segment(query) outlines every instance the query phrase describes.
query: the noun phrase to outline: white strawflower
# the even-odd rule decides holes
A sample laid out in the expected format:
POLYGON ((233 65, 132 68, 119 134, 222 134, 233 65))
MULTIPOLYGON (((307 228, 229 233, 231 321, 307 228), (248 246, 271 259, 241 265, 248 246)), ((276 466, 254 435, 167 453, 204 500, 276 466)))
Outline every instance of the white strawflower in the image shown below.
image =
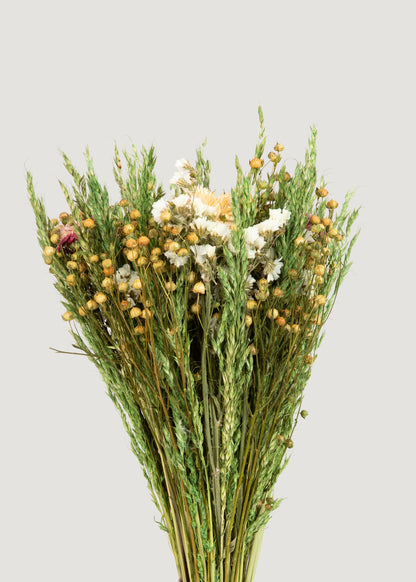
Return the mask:
POLYGON ((176 208, 180 208, 189 206, 190 202, 190 196, 187 194, 180 194, 172 199, 172 203, 176 208))
POLYGON ((273 261, 267 264, 266 265, 264 269, 264 274, 267 275, 267 280, 270 282, 278 279, 283 265, 282 258, 278 259, 276 259, 273 261))
POLYGON ((151 213, 154 220, 160 225, 164 224, 161 218, 161 213, 170 210, 169 202, 173 199, 173 194, 169 194, 153 203, 151 213))
POLYGON ((171 251, 166 251, 164 254, 168 259, 170 263, 176 266, 176 267, 180 267, 184 265, 187 261, 189 257, 189 255, 182 256, 178 256, 175 252, 171 251))
POLYGON ((288 220, 289 220, 291 215, 290 211, 289 211, 285 209, 270 209, 269 214, 269 218, 276 221, 280 222, 282 227, 288 220))
POLYGON ((204 265, 207 261, 207 260, 215 258, 215 253, 216 247, 209 244, 203 245, 192 245, 191 249, 195 256, 195 262, 200 265, 204 265))
POLYGON ((258 228, 259 234, 263 234, 271 232, 275 232, 284 226, 289 219, 291 214, 290 211, 279 209, 270 209, 269 214, 269 218, 256 225, 258 228))
POLYGON ((175 167, 177 171, 175 173, 171 179, 169 183, 176 185, 180 185, 180 182, 183 181, 191 184, 190 169, 190 164, 186 159, 182 158, 175 163, 175 167))
POLYGON ((194 219, 191 226, 197 230, 207 231, 210 223, 211 221, 203 217, 199 217, 194 219))
POLYGON ((250 275, 247 276, 245 283, 245 289, 246 291, 250 291, 256 281, 256 279, 250 275))
POLYGON ((217 236, 226 240, 230 238, 230 234, 231 232, 229 227, 225 224, 220 222, 214 221, 207 221, 208 224, 207 227, 208 232, 213 236, 217 236))

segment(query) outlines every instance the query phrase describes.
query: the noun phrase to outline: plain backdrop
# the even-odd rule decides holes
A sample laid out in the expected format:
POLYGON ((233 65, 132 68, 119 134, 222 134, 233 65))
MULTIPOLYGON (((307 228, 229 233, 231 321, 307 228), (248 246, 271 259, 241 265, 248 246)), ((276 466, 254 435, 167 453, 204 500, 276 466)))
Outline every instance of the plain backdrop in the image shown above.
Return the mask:
POLYGON ((113 146, 156 145, 158 178, 167 186, 177 158, 192 156, 206 137, 214 189, 230 189, 235 178, 234 155, 247 163, 254 151, 258 130, 257 106, 263 105, 270 148, 279 139, 289 166, 303 158, 312 123, 318 128, 318 171, 326 177, 331 196, 340 201, 348 190, 356 189, 355 204, 362 207, 359 223, 362 232, 353 254, 354 264, 342 288, 306 392, 305 405, 310 414, 297 428, 292 458, 275 491, 285 499, 266 529, 257 575, 257 581, 382 582, 415 581, 415 429, 416 403, 414 317, 416 117, 414 3, 410 1, 206 1, 18 1, 4 3, 0 25, 0 124, 1 260, 0 579, 5 582, 101 582, 178 580, 167 539, 154 520, 159 519, 121 423, 95 367, 82 357, 58 355, 48 347, 71 351, 71 338, 60 316, 63 310, 36 241, 34 219, 25 193, 25 169, 33 171, 37 193, 44 197, 50 216, 66 209, 57 179, 67 180, 58 150, 64 150, 82 170, 84 146, 89 145, 99 175, 116 201, 117 189, 112 176, 113 146))

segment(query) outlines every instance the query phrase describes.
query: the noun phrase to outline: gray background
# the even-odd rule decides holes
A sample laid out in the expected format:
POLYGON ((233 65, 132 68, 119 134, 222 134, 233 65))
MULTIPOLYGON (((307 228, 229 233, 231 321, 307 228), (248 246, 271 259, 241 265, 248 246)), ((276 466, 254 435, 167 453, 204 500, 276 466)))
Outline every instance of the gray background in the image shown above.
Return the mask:
POLYGON ((275 492, 285 499, 266 530, 257 576, 257 581, 414 581, 415 512, 414 419, 416 412, 414 369, 415 75, 414 2, 329 1, 245 2, 21 1, 4 3, 0 25, 1 82, 0 99, 0 178, 2 219, 1 332, 2 347, 0 429, 1 465, 0 496, 0 579, 6 582, 118 582, 122 580, 177 580, 177 575, 165 536, 152 521, 157 515, 120 421, 94 367, 81 357, 57 355, 47 348, 72 349, 58 297, 35 240, 34 221, 25 195, 24 166, 34 173, 37 192, 44 196, 51 216, 66 208, 56 180, 66 178, 58 150, 63 149, 81 168, 83 147, 89 144, 99 174, 117 199, 111 168, 114 139, 120 146, 156 144, 160 179, 167 185, 177 158, 190 156, 206 136, 215 189, 229 189, 234 179, 234 154, 246 163, 253 152, 258 130, 257 105, 263 105, 270 147, 279 139, 289 166, 303 157, 311 124, 318 127, 318 165, 333 197, 340 200, 348 189, 357 188, 356 204, 363 206, 360 221, 362 233, 354 253, 354 265, 342 289, 306 393, 305 406, 311 414, 297 429, 292 458, 275 492))

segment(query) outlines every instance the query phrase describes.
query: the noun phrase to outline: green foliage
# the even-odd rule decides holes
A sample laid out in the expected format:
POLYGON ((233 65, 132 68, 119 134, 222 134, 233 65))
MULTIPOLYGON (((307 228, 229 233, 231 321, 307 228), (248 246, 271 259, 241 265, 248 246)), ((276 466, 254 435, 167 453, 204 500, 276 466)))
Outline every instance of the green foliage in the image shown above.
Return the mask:
POLYGON ((97 366, 131 441, 132 449, 142 467, 152 498, 161 515, 160 526, 168 534, 181 580, 189 582, 252 582, 264 527, 281 500, 273 499, 274 484, 287 462, 305 388, 323 333, 323 326, 332 309, 340 285, 350 265, 350 253, 358 235, 351 232, 359 210, 349 210, 351 194, 347 195, 338 215, 325 199, 323 179, 317 191, 316 176, 316 131, 313 127, 304 163, 298 163, 292 177, 280 160, 281 147, 278 143, 263 161, 266 144, 263 115, 259 108, 260 132, 253 163, 246 173, 236 159, 237 179, 231 193, 232 217, 218 218, 212 224, 230 232, 229 240, 218 231, 206 232, 191 216, 196 187, 209 188, 210 165, 201 148, 197 150, 195 168, 185 167, 185 179, 176 192, 189 197, 189 208, 175 209, 174 198, 160 206, 164 192, 156 181, 154 148, 123 151, 123 162, 116 146, 113 172, 121 193, 121 202, 111 205, 106 187, 99 183, 88 148, 85 155, 86 173, 79 173, 64 153, 64 165, 73 180, 71 188, 60 182, 69 212, 52 221, 47 217, 43 201, 35 195, 31 174, 27 174, 27 188, 36 219, 38 239, 64 305, 75 347, 97 366), (278 229, 266 230, 255 252, 247 241, 249 229, 271 220, 271 210, 279 215, 280 210, 291 213, 278 229), (283 258, 279 277, 270 268, 283 258), (210 249, 216 252, 210 259, 196 254, 210 249), (164 210, 166 218, 155 210, 164 210))

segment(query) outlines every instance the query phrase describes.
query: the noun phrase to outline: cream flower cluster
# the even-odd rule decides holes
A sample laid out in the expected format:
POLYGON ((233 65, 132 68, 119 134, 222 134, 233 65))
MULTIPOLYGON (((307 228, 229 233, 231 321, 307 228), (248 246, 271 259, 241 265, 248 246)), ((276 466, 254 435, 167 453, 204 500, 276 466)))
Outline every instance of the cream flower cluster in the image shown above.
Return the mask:
MULTIPOLYGON (((183 234, 193 233, 196 239, 204 244, 195 244, 191 246, 192 255, 179 255, 173 250, 168 250, 163 254, 173 266, 182 267, 192 258, 199 270, 201 278, 205 281, 210 280, 213 275, 220 248, 226 245, 232 252, 236 252, 231 242, 231 232, 235 226, 228 212, 222 218, 220 212, 230 204, 230 194, 223 194, 219 197, 213 192, 196 184, 191 177, 192 168, 186 159, 176 161, 176 171, 170 183, 176 186, 175 190, 153 204, 151 214, 156 223, 160 226, 176 227, 183 234)), ((285 209, 269 209, 269 218, 245 229, 245 240, 247 253, 251 269, 260 264, 262 268, 262 275, 270 282, 278 279, 283 265, 281 258, 276 257, 272 245, 276 235, 286 224, 290 218, 290 212, 285 209)), ((252 284, 250 276, 247 281, 248 289, 252 284)))

